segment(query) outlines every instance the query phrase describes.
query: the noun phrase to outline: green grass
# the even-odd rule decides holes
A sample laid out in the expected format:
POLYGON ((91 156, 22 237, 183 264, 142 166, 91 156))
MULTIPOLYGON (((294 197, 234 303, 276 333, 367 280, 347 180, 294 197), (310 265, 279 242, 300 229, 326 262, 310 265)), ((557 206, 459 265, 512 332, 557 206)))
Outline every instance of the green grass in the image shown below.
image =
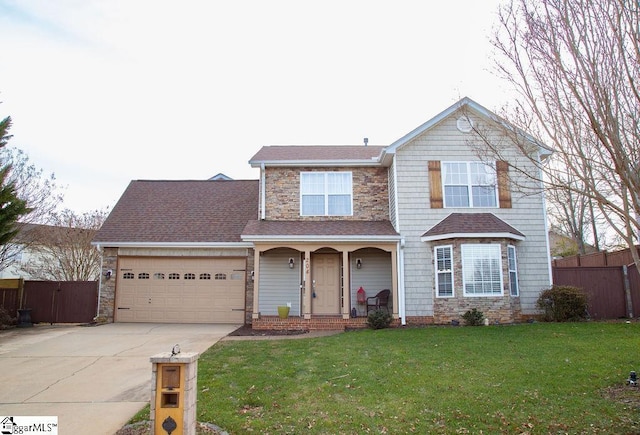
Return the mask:
POLYGON ((371 433, 471 433, 475 434, 640 433, 638 410, 639 389, 625 385, 630 371, 640 369, 640 323, 540 323, 509 326, 469 327, 437 327, 354 331, 324 338, 265 341, 225 341, 217 344, 199 357, 197 421, 212 422, 233 434, 246 433, 312 433, 335 434, 371 433), (622 387, 625 401, 611 399, 607 387, 622 387))

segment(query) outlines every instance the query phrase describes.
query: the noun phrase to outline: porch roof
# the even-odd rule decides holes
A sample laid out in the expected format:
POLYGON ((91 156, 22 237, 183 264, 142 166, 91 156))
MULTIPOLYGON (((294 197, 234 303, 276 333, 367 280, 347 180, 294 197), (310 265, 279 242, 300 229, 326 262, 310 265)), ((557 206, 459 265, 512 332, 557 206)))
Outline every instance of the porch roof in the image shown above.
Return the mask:
POLYGON ((525 240, 525 235, 491 213, 452 213, 428 230, 421 238, 422 241, 432 241, 456 238, 505 238, 517 240, 525 240))
POLYGON ((328 240, 333 241, 400 241, 400 236, 389 221, 280 221, 252 220, 247 223, 242 233, 242 239, 246 241, 293 241, 297 240, 302 241, 328 240))

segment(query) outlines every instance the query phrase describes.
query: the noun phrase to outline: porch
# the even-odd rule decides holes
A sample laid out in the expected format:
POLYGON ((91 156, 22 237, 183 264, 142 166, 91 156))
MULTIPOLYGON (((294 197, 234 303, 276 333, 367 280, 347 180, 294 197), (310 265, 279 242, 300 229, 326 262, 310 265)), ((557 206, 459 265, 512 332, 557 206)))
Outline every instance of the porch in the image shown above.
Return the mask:
POLYGON ((255 248, 252 328, 259 330, 328 330, 358 328, 365 328, 367 319, 367 303, 363 298, 374 297, 380 290, 389 289, 391 293, 387 310, 394 320, 399 324, 399 316, 397 265, 397 243, 377 243, 357 244, 333 243, 268 244, 256 243, 255 248), (289 306, 289 316, 282 319, 278 314, 278 307, 289 306), (359 298, 358 289, 362 289, 359 298))

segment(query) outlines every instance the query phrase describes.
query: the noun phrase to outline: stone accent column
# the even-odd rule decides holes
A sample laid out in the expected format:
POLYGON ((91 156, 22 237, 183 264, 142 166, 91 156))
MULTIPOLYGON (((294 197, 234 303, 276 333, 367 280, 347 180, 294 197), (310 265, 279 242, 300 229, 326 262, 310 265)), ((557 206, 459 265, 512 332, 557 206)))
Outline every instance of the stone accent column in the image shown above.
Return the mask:
POLYGON ((152 369, 152 391, 150 405, 150 411, 153 434, 157 435, 170 433, 174 435, 196 435, 197 373, 197 361, 200 355, 195 352, 179 353, 165 352, 151 357, 152 369))

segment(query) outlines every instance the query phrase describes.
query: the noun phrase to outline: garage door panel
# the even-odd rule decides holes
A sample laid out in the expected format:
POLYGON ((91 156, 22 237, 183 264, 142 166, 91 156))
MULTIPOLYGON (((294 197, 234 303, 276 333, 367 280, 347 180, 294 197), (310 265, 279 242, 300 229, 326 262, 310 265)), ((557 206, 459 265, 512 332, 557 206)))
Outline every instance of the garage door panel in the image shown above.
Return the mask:
POLYGON ((202 323, 244 323, 245 285, 245 259, 229 259, 221 258, 209 259, 130 257, 120 257, 119 262, 119 272, 116 287, 116 321, 129 322, 202 323))

